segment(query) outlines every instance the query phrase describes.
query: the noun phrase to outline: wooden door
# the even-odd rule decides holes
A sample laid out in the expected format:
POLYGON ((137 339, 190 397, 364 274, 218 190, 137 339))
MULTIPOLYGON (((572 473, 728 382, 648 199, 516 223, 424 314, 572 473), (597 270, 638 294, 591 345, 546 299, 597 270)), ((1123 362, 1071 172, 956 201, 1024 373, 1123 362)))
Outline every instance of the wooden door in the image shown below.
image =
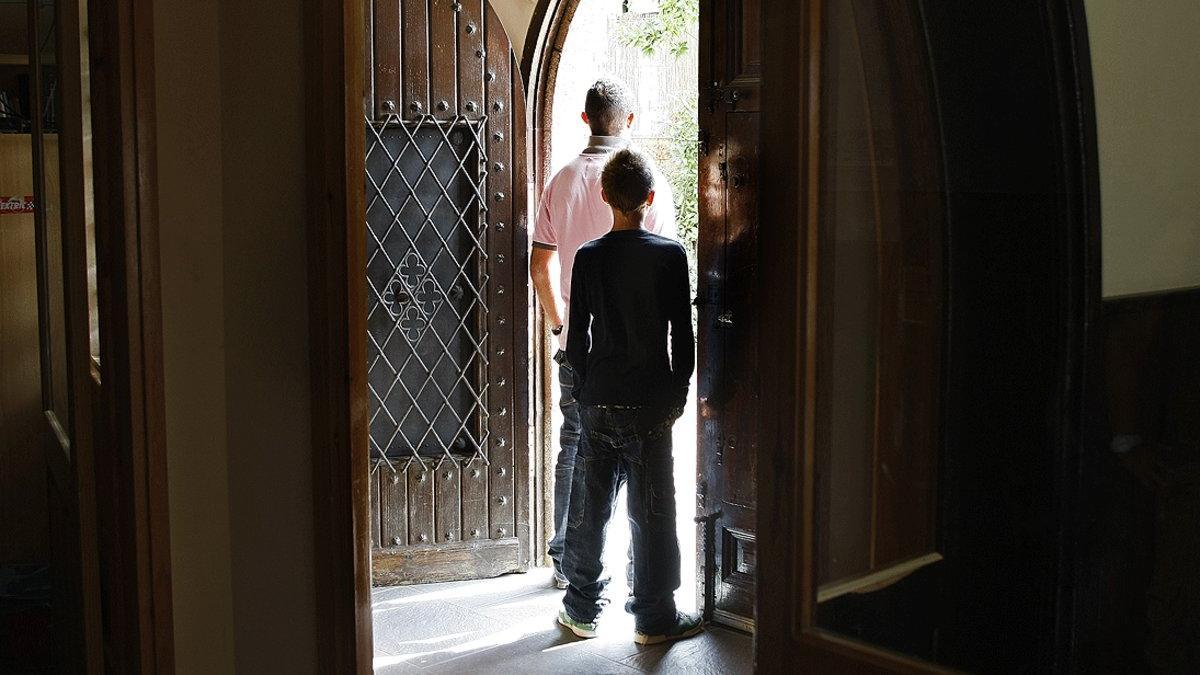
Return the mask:
POLYGON ((764 53, 781 55, 763 65, 763 174, 760 278, 763 310, 781 329, 760 333, 761 349, 772 352, 774 368, 763 369, 758 482, 762 537, 757 614, 756 666, 763 672, 891 672, 1071 670, 1076 507, 1071 501, 1079 475, 1080 355, 1087 325, 1083 297, 1095 233, 1088 219, 1087 89, 1080 82, 1078 4, 1065 0, 1021 9, 883 0, 763 0, 764 53))
POLYGON ((760 13, 758 0, 706 0, 700 3, 699 104, 699 130, 698 343, 698 510, 706 520, 699 539, 698 578, 702 579, 705 608, 711 619, 747 630, 753 630, 756 563, 756 457, 758 446, 754 412, 759 405, 758 372, 769 364, 761 361, 757 346, 760 321, 757 307, 760 78, 760 13))
POLYGON ((100 598, 95 515, 92 434, 92 358, 89 303, 87 202, 89 187, 86 168, 84 107, 86 50, 81 21, 84 10, 77 1, 30 2, 31 63, 31 97, 40 113, 32 116, 39 329, 43 421, 40 441, 45 453, 54 613, 52 632, 58 669, 64 672, 101 671, 100 598))
POLYGON ((368 17, 369 73, 366 113, 366 247, 368 392, 370 412, 370 473, 374 583, 392 584, 486 577, 526 569, 532 559, 529 373, 528 360, 529 292, 526 241, 528 195, 525 96, 515 56, 501 23, 486 0, 372 0, 368 17))

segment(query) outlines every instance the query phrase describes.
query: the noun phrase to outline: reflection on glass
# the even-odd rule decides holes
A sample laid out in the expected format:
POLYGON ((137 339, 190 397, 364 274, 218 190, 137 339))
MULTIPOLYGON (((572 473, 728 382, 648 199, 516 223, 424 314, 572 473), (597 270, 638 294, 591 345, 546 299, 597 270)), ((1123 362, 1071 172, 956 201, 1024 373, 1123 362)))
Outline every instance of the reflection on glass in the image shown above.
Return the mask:
POLYGON ((884 68, 893 38, 876 29, 885 13, 890 21, 903 13, 887 3, 830 2, 824 51, 822 154, 818 269, 819 273, 816 449, 817 623, 820 627, 882 647, 934 660, 937 625, 921 614, 930 610, 935 592, 931 581, 942 567, 937 532, 938 407, 941 363, 941 235, 940 196, 914 188, 925 180, 936 186, 936 167, 915 160, 937 143, 931 114, 912 108, 921 99, 903 88, 912 84, 884 68))

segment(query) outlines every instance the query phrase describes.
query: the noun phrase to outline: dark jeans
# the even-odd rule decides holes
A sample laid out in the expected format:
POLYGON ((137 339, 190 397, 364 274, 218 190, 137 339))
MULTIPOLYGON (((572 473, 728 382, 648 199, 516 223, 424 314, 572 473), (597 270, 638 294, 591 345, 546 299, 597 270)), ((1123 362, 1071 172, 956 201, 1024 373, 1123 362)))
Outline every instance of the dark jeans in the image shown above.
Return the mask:
POLYGON ((575 384, 574 370, 568 365, 560 361, 558 365, 558 376, 561 394, 560 406, 563 416, 563 422, 560 432, 560 449, 556 459, 554 493, 554 535, 548 544, 548 552, 552 559, 556 572, 561 573, 564 544, 566 536, 568 511, 571 496, 573 471, 576 463, 576 456, 581 434, 580 411, 572 391, 575 384))
POLYGON ((584 406, 581 413, 583 431, 576 458, 571 494, 563 570, 570 583, 563 603, 572 618, 585 622, 595 621, 603 606, 602 556, 605 534, 621 484, 628 480, 628 511, 631 530, 635 587, 625 609, 634 614, 638 631, 653 632, 673 624, 676 613, 673 593, 680 585, 680 554, 676 528, 676 512, 670 418, 667 413, 651 409, 584 406))

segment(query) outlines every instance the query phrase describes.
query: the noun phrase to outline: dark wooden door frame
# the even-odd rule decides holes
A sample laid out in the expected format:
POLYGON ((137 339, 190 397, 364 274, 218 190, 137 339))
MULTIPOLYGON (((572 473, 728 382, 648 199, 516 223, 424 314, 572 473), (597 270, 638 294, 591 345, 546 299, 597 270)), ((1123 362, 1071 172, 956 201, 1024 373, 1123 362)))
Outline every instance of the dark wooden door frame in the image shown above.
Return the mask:
MULTIPOLYGON (((763 172, 761 250, 773 252, 762 260, 762 283, 767 289, 765 310, 776 330, 762 332, 760 350, 776 355, 775 367, 763 373, 763 400, 774 402, 760 413, 759 512, 782 536, 761 540, 759 558, 778 563, 760 568, 757 612, 760 629, 755 644, 755 667, 762 672, 793 672, 798 665, 813 672, 930 672, 936 666, 824 632, 816 624, 813 418, 815 397, 816 231, 818 211, 822 0, 763 0, 763 53, 788 56, 763 60, 763 136, 773 141, 764 145, 761 161, 773 170, 763 172)), ((1058 145, 1042 149, 1059 169, 1049 196, 1030 189, 1028 196, 1053 216, 1052 248, 1027 254, 1057 264, 1042 290, 1026 301, 1053 306, 1039 317, 1054 341, 1043 386, 1045 463, 1054 469, 1044 480, 1052 482, 1053 562, 1038 585, 1053 594, 1050 611, 1028 619, 1045 629, 1046 638, 1029 648, 1057 670, 1070 669, 1074 619, 1081 615, 1080 600, 1071 593, 1079 574, 1080 495, 1084 490, 1087 463, 1079 451, 1083 427, 1084 364, 1099 295, 1099 231, 1094 117, 1083 7, 1080 0, 1055 0, 1038 11, 1047 50, 1042 66, 1049 66, 1053 82, 1038 101, 1058 113, 1044 122, 1058 145)), ((962 118, 964 92, 938 92, 938 100, 947 94, 958 97, 959 131, 970 129, 969 139, 956 140, 959 166, 976 142, 975 162, 989 162, 988 151, 1017 166, 1029 148, 1011 150, 979 129, 987 126, 977 118, 962 118)), ((951 178, 945 188, 953 224, 956 209, 987 201, 988 172, 951 178)), ((952 354, 958 372, 973 372, 993 354, 952 354)), ((961 445, 975 439, 960 405, 955 440, 961 445)), ((963 286, 978 296, 991 290, 969 274, 963 286)), ((1008 402, 1021 396, 1008 391, 998 396, 1008 402)), ((947 32, 960 25, 942 16, 947 32)), ((1024 42, 1011 41, 1013 50, 1029 49, 1024 42)), ((987 36, 988 26, 976 25, 971 29, 987 36)), ((998 44, 1005 34, 997 32, 990 38, 998 44)), ((943 119, 942 144, 949 142, 943 119)), ((1047 161, 1041 154, 1026 161, 1047 161)))
POLYGON ((307 99, 314 102, 306 112, 307 177, 309 201, 308 244, 311 361, 316 603, 318 672, 370 674, 373 655, 371 603, 371 535, 367 399, 351 392, 367 389, 367 372, 365 311, 366 287, 360 274, 365 267, 364 191, 362 175, 365 149, 363 117, 367 55, 365 3, 340 0, 307 0, 304 6, 307 99))
POLYGON ((153 9, 151 0, 88 2, 93 132, 93 150, 100 328, 100 364, 93 381, 97 418, 96 504, 101 532, 99 553, 105 597, 104 636, 107 666, 118 671, 173 672, 174 656, 161 317, 156 172, 153 9))

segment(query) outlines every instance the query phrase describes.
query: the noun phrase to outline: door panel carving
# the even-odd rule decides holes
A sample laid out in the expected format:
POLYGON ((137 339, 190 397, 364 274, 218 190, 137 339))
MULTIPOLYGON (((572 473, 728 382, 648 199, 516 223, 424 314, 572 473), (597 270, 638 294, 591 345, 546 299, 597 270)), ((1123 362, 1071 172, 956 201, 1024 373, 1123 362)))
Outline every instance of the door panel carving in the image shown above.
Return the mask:
POLYGON ((375 583, 399 583, 490 576, 524 568, 530 561, 530 493, 527 415, 526 369, 528 288, 524 236, 526 196, 524 96, 507 36, 492 10, 481 0, 467 2, 376 0, 372 7, 372 100, 368 101, 366 165, 369 399, 372 488, 376 494, 373 568, 375 583))

